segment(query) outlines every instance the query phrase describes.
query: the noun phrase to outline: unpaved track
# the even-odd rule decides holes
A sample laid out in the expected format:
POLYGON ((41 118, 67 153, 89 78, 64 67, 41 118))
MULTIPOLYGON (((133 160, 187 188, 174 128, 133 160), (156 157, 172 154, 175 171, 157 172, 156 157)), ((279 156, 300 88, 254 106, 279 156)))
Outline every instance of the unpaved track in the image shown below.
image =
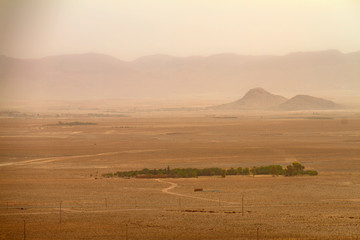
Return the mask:
POLYGON ((95 157, 100 156, 104 156, 115 155, 121 153, 131 153, 148 152, 161 151, 161 149, 141 149, 139 150, 130 150, 114 152, 109 152, 93 154, 79 155, 67 156, 55 157, 41 158, 33 159, 17 162, 12 162, 4 163, 0 164, 0 167, 9 166, 23 165, 36 164, 47 163, 51 162, 67 160, 81 158, 95 157))
POLYGON ((189 195, 177 193, 171 192, 169 191, 177 187, 178 185, 177 183, 171 182, 166 181, 158 179, 154 179, 159 182, 164 183, 170 184, 170 186, 166 188, 163 188, 161 191, 164 193, 181 197, 184 197, 196 199, 206 201, 217 202, 229 204, 242 204, 239 202, 233 202, 223 201, 215 199, 201 197, 189 195))
POLYGON ((38 164, 51 162, 65 160, 80 158, 92 157, 97 156, 114 155, 120 153, 118 152, 110 152, 106 153, 101 153, 89 155, 82 155, 68 156, 58 157, 40 158, 34 159, 17 162, 13 162, 5 163, 0 164, 0 167, 7 166, 21 165, 38 164))

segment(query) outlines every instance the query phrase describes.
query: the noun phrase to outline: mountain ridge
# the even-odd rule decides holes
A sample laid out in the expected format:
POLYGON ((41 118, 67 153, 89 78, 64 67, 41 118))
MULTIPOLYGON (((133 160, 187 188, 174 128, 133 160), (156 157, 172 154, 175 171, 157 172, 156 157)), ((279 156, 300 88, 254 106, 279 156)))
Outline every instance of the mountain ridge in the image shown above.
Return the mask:
POLYGON ((327 50, 311 51, 298 51, 280 55, 272 54, 241 54, 228 52, 224 52, 216 53, 208 55, 191 55, 183 57, 173 55, 169 54, 160 54, 162 53, 144 55, 136 58, 132 60, 127 61, 115 56, 109 54, 94 52, 72 53, 64 54, 46 55, 48 56, 29 58, 31 57, 23 58, 9 56, 5 54, 0 54, 0 57, 5 57, 10 59, 23 60, 38 60, 56 57, 71 56, 83 56, 87 55, 90 56, 95 55, 111 57, 123 62, 134 62, 142 58, 162 56, 165 57, 175 58, 179 58, 183 59, 196 57, 197 58, 206 58, 219 56, 223 56, 252 57, 257 57, 261 58, 265 57, 283 57, 295 55, 321 54, 338 55, 345 55, 360 54, 360 50, 357 51, 347 52, 346 53, 336 49, 325 49, 327 50))
POLYGON ((191 96, 213 96, 220 98, 231 96, 237 96, 239 92, 245 92, 254 86, 261 86, 267 89, 275 89, 280 93, 294 94, 298 92, 323 92, 323 95, 329 95, 328 92, 349 92, 356 96, 360 94, 360 60, 358 52, 346 53, 328 51, 308 52, 299 54, 279 56, 264 55, 260 56, 242 55, 229 53, 217 54, 206 56, 176 57, 168 55, 151 55, 132 61, 123 61, 115 57, 103 54, 91 53, 53 56, 37 59, 18 59, 0 55, 0 99, 67 99, 71 100, 82 99, 115 98, 187 98, 191 96))

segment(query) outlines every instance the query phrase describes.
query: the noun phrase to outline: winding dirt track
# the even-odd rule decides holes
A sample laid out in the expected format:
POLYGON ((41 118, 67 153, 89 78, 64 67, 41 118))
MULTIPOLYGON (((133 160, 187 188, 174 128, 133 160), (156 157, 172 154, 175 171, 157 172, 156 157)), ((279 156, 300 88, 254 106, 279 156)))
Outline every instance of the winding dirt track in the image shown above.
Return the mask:
POLYGON ((177 183, 171 182, 166 181, 158 179, 154 179, 159 182, 164 183, 170 184, 170 186, 166 188, 163 188, 162 191, 164 193, 181 197, 185 197, 190 198, 207 201, 224 203, 229 204, 242 204, 239 202, 233 202, 223 201, 215 199, 201 197, 189 195, 177 193, 171 192, 169 191, 177 187, 178 185, 177 183))
POLYGON ((18 162, 14 162, 4 163, 0 164, 0 167, 7 166, 21 165, 36 164, 52 162, 57 161, 72 159, 81 158, 92 157, 97 156, 114 155, 120 152, 109 152, 107 153, 103 153, 88 155, 82 155, 68 156, 56 157, 40 158, 22 161, 18 162))
POLYGON ((38 164, 51 162, 67 160, 80 158, 84 158, 100 156, 104 156, 115 155, 121 153, 131 153, 148 152, 161 151, 161 149, 141 149, 139 150, 128 150, 117 152, 109 152, 93 154, 80 155, 66 156, 53 157, 41 158, 27 160, 23 161, 15 162, 2 163, 1 162, 0 167, 9 166, 21 165, 38 164))

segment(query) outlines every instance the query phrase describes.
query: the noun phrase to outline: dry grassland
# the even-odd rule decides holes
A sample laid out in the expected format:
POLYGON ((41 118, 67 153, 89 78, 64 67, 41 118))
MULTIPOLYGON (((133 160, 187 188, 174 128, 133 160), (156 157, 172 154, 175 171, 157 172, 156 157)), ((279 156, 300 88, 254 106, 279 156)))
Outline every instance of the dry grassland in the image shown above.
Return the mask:
POLYGON ((240 239, 360 239, 360 115, 356 113, 341 115, 337 113, 327 113, 326 118, 313 119, 299 115, 288 116, 280 115, 225 118, 214 118, 212 114, 188 113, 175 115, 158 116, 154 113, 150 115, 136 114, 130 117, 110 118, 1 118, 0 124, 0 239, 24 239, 24 219, 26 239, 240 239), (294 161, 299 161, 309 169, 315 169, 320 172, 318 177, 229 176, 225 178, 213 177, 203 177, 191 179, 101 179, 101 173, 139 169, 144 168, 185 167, 248 167, 270 164, 287 165, 294 161), (96 125, 70 126, 56 125, 58 121, 69 122, 77 121, 98 123, 96 125), (194 192, 194 188, 203 188, 205 192, 194 192))

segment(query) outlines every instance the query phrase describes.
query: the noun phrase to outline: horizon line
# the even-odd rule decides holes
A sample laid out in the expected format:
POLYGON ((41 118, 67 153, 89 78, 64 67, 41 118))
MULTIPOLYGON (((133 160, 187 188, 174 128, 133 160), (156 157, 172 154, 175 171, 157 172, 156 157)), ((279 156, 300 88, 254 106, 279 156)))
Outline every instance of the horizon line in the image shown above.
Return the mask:
POLYGON ((20 60, 40 60, 53 57, 65 56, 69 56, 73 55, 77 56, 82 55, 101 55, 111 57, 124 62, 134 62, 142 58, 146 57, 157 56, 161 56, 175 58, 180 58, 184 59, 189 58, 204 58, 221 55, 233 55, 237 56, 256 57, 282 57, 287 56, 292 54, 307 53, 331 52, 338 52, 342 54, 349 54, 356 53, 360 52, 360 50, 348 52, 344 52, 337 49, 333 49, 329 49, 319 50, 308 51, 306 50, 289 52, 285 54, 245 54, 230 52, 223 52, 215 53, 208 55, 197 55, 179 56, 162 53, 151 54, 143 55, 132 60, 123 60, 120 58, 110 54, 88 51, 90 52, 73 53, 69 53, 49 55, 40 57, 16 57, 4 54, 0 54, 0 56, 20 60))

